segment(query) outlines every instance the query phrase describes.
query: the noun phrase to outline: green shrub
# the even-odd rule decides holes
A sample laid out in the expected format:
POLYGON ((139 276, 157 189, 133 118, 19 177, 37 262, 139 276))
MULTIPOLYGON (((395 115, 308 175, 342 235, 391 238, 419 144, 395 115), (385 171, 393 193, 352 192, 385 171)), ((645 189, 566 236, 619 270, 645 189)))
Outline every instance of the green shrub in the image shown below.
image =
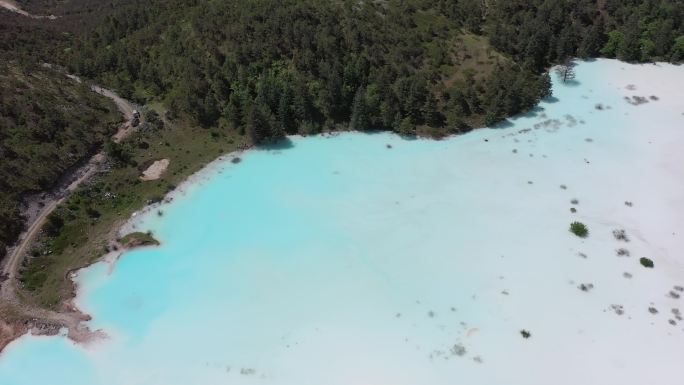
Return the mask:
POLYGON ((588 236, 589 232, 587 228, 583 223, 577 222, 572 222, 570 226, 570 231, 574 234, 579 237, 584 238, 588 236))
POLYGON ((64 225, 64 219, 56 212, 52 212, 47 218, 46 224, 44 225, 44 229, 47 234, 48 235, 53 237, 58 235, 64 225))
POLYGON ((151 232, 144 233, 142 232, 133 232, 119 239, 119 243, 125 247, 130 248, 141 246, 159 245, 159 241, 158 241, 153 237, 151 232))
POLYGON ((85 209, 87 215, 91 218, 94 219, 96 219, 100 217, 101 215, 101 213, 95 209, 89 206, 85 209))
POLYGON ((643 258, 640 258, 640 264, 645 267, 648 268, 653 268, 654 266, 654 262, 650 259, 645 257, 641 257, 643 258))
POLYGON ((132 153, 130 149, 127 145, 122 144, 112 141, 108 141, 105 146, 105 151, 108 157, 115 166, 119 168, 125 168, 131 161, 132 153))
MULTIPOLYGON (((154 130, 159 130, 164 128, 164 123, 157 112, 155 110, 146 108, 143 112, 145 120, 148 124, 152 126, 151 128, 154 130)), ((212 135, 213 137, 213 132, 212 135)))

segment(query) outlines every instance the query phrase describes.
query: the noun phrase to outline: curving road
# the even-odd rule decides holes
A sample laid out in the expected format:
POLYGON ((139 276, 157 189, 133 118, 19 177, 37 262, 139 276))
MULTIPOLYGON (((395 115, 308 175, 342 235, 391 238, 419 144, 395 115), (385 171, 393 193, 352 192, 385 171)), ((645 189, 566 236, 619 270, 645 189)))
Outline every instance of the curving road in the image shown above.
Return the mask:
POLYGON ((119 142, 129 135, 133 128, 133 127, 130 123, 133 119, 133 115, 136 107, 128 101, 122 98, 114 92, 96 85, 91 85, 91 90, 100 94, 112 100, 116 105, 119 110, 124 116, 126 121, 113 136, 112 139, 115 142, 119 142))
MULTIPOLYGON (((0 288, 0 299, 4 301, 17 302, 16 287, 19 268, 28 249, 44 224, 47 218, 66 197, 80 185, 87 180, 100 169, 105 159, 105 153, 101 151, 90 158, 87 164, 77 171, 78 176, 60 195, 47 202, 40 210, 32 222, 28 224, 27 229, 20 237, 16 246, 6 255, 0 274, 0 277, 4 276, 5 280, 0 288)), ((113 142, 120 142, 132 132, 133 128, 130 122, 133 117, 134 105, 119 96, 114 92, 92 84, 91 89, 100 94, 113 100, 126 120, 112 137, 113 142)), ((82 81, 77 76, 70 75, 68 76, 78 82, 82 81)))

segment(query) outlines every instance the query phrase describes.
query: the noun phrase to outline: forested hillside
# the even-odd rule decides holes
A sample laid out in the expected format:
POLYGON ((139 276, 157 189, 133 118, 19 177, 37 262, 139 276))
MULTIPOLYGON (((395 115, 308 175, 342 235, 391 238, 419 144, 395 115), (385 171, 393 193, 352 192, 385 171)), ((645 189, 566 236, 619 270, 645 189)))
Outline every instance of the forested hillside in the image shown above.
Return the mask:
POLYGON ((528 108, 548 93, 548 78, 527 70, 492 49, 485 38, 478 38, 463 30, 464 22, 437 1, 403 1, 373 2, 289 0, 279 2, 242 0, 202 2, 175 0, 152 2, 123 8, 94 33, 78 43, 69 62, 72 70, 112 85, 130 97, 142 101, 161 96, 174 113, 187 113, 203 126, 218 125, 247 132, 255 142, 277 138, 286 133, 313 133, 342 126, 363 130, 382 129, 414 135, 417 127, 428 133, 447 133, 495 121, 528 108), (467 72, 464 67, 475 55, 482 56, 467 72))
POLYGON ((22 228, 22 221, 19 216, 19 204, 21 196, 28 192, 44 191, 52 186, 65 171, 90 155, 115 131, 120 118, 114 106, 105 99, 99 97, 86 86, 78 84, 57 71, 37 66, 23 68, 4 63, 0 67, 0 135, 0 201, 0 254, 4 253, 4 245, 12 243, 22 228))
POLYGON ((683 2, 670 0, 626 1, 549 0, 463 1, 431 0, 363 2, 353 1, 278 1, 207 1, 171 0, 129 5, 112 15, 96 32, 79 41, 68 60, 72 70, 90 77, 96 77, 139 101, 161 98, 176 114, 189 114, 198 124, 246 131, 256 143, 294 132, 312 133, 346 124, 353 129, 393 130, 408 135, 417 131, 437 135, 492 123, 530 107, 548 93, 548 81, 541 73, 552 63, 571 57, 607 56, 632 61, 661 60, 680 61, 684 55, 683 2), (480 51, 486 55, 472 60, 480 51))
POLYGON ((94 93, 87 87, 67 78, 63 72, 41 65, 45 61, 58 58, 70 40, 63 25, 46 23, 2 10, 0 10, 1 21, 0 26, 0 259, 5 253, 6 246, 13 244, 25 223, 20 214, 21 199, 27 193, 45 191, 55 184, 65 171, 89 157, 115 129, 120 117, 113 104, 94 93))
POLYGON ((603 57, 616 58, 630 62, 661 61, 681 62, 684 58, 684 2, 676 0, 607 0, 603 1, 583 0, 502 0, 489 2, 485 22, 473 26, 488 36, 496 49, 510 55, 519 63, 538 71, 555 62, 559 62, 568 57, 603 57))
POLYGON ((33 19, 0 10, 0 58, 3 64, 0 138, 3 152, 0 167, 3 173, 0 242, 11 244, 21 226, 17 218, 17 198, 25 191, 45 188, 64 170, 101 143, 112 121, 109 107, 84 89, 39 66, 45 61, 63 65, 72 72, 117 90, 125 97, 169 110, 163 118, 209 129, 213 137, 243 135, 252 143, 268 142, 293 133, 310 134, 334 129, 391 130, 407 135, 440 136, 494 123, 530 108, 551 92, 546 68, 572 57, 614 57, 629 61, 661 60, 679 62, 684 59, 684 2, 677 0, 388 0, 384 1, 318 0, 235 0, 231 1, 167 0, 26 0, 19 3, 33 13, 60 15, 55 21, 33 19), (34 173, 17 172, 35 167, 34 173))

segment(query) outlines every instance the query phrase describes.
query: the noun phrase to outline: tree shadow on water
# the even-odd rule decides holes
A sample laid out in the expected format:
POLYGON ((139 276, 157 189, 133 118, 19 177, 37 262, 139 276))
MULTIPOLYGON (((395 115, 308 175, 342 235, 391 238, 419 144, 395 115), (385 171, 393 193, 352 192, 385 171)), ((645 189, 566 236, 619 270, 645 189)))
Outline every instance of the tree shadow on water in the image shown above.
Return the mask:
POLYGON ((420 138, 417 135, 413 134, 406 134, 398 133, 394 132, 394 134, 404 141, 416 141, 420 138))
POLYGON ((514 126, 514 123, 510 121, 512 120, 506 119, 505 119, 503 120, 498 122, 490 126, 490 128, 495 129, 502 129, 509 128, 514 126))
POLYGON ((577 87, 581 85, 581 82, 575 79, 570 79, 563 82, 562 80, 560 83, 561 86, 570 87, 575 88, 573 87, 577 87))
POLYGON ((263 144, 260 144, 257 148, 262 150, 271 151, 279 151, 294 148, 294 142, 289 138, 285 137, 285 138, 279 140, 275 142, 263 144))
MULTIPOLYGON (((521 118, 533 118, 538 116, 539 114, 544 112, 545 111, 544 107, 536 106, 525 112, 519 114, 513 117, 509 118, 510 120, 515 121, 521 118)), ((558 101, 558 99, 555 99, 555 101, 558 101)), ((546 99, 543 100, 546 101, 546 99)))
POLYGON ((419 137, 415 134, 405 134, 390 130, 367 130, 365 131, 358 131, 358 133, 369 136, 373 136, 384 135, 390 134, 398 137, 403 140, 410 141, 416 141, 419 137))

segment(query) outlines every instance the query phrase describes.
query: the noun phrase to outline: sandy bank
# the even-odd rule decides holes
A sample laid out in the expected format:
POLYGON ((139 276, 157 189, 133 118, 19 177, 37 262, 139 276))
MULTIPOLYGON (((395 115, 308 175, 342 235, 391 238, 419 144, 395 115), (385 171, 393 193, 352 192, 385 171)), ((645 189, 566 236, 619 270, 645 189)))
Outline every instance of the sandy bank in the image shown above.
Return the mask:
POLYGON ((170 159, 162 159, 155 161, 144 170, 139 178, 142 181, 150 181, 159 179, 164 172, 165 172, 167 168, 170 163, 170 159))

